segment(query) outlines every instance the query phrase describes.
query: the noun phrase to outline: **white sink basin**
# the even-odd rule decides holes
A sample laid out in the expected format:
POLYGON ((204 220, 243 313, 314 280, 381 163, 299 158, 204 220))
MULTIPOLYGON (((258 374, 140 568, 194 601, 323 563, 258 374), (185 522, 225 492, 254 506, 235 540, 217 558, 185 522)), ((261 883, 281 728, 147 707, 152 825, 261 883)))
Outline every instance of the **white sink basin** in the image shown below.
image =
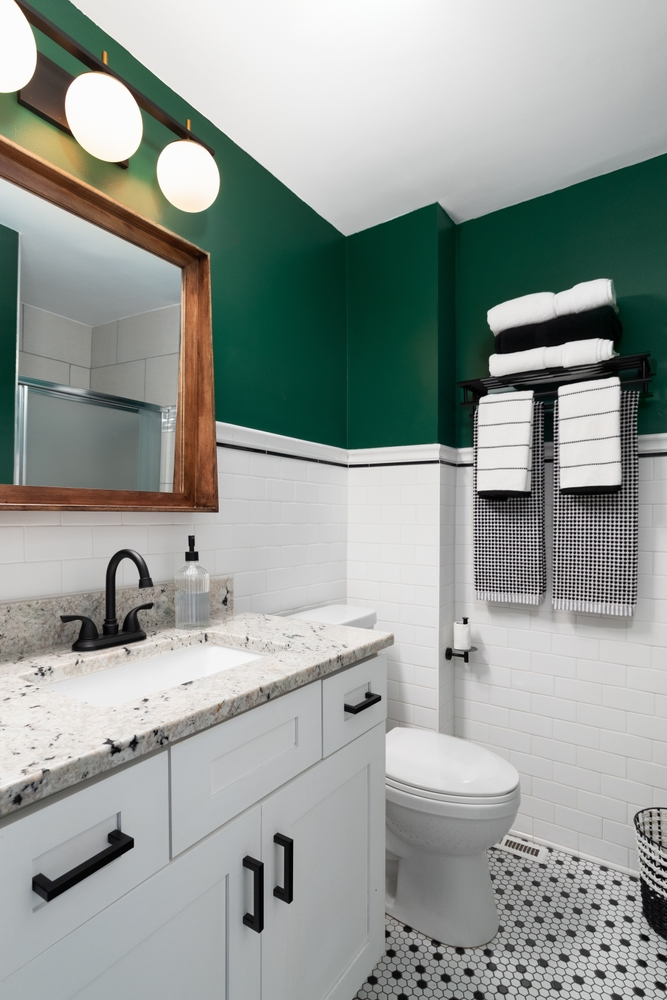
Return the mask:
POLYGON ((262 655, 238 649, 208 643, 170 651, 84 675, 54 682, 48 686, 62 695, 103 708, 141 699, 151 695, 182 684, 260 659, 262 655))

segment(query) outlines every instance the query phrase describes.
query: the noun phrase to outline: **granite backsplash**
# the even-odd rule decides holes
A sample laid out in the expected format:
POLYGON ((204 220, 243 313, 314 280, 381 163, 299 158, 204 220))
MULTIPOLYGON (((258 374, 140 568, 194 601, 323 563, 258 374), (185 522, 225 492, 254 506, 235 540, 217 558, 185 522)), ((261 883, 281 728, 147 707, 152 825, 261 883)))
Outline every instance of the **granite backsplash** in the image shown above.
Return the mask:
MULTIPOLYGON (((79 635, 80 622, 62 623, 59 615, 80 614, 92 618, 100 630, 105 616, 105 591, 97 591, 83 594, 68 594, 40 599, 0 603, 0 672, 4 661, 12 661, 48 649, 71 645, 79 635)), ((128 611, 140 604, 154 602, 153 610, 140 612, 140 623, 145 630, 173 627, 175 619, 174 610, 175 584, 171 581, 141 590, 135 587, 118 588, 116 602, 118 620, 121 626, 128 611)), ((211 577, 211 620, 221 621, 233 612, 233 578, 229 576, 211 577)))

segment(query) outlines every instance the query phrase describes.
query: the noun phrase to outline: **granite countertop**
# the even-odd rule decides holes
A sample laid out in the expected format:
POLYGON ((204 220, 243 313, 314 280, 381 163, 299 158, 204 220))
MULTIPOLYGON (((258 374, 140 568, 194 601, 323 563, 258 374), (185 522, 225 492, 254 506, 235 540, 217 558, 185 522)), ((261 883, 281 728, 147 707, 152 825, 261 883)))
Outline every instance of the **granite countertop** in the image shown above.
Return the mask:
POLYGON ((147 629, 147 641, 95 653, 73 653, 68 646, 0 663, 0 818, 50 795, 211 726, 350 665, 394 643, 392 634, 244 612, 214 623, 204 632, 190 632, 168 627, 147 629), (265 653, 260 659, 118 706, 101 708, 69 698, 49 685, 54 681, 95 671, 158 653, 207 642, 265 653))

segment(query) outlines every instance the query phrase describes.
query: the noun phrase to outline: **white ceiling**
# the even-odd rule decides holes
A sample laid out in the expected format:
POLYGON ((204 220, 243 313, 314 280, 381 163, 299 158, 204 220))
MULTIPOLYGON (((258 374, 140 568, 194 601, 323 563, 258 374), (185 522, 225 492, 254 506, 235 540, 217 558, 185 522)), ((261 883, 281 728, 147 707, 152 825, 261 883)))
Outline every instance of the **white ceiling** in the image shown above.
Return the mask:
POLYGON ((659 0, 218 0, 73 0, 77 6, 339 230, 348 235, 438 200, 456 221, 472 218, 667 151, 667 2, 659 0))
POLYGON ((76 216, 5 180, 0 179, 0 224, 20 233, 20 297, 23 302, 92 327, 178 303, 181 299, 181 272, 180 268, 76 216))

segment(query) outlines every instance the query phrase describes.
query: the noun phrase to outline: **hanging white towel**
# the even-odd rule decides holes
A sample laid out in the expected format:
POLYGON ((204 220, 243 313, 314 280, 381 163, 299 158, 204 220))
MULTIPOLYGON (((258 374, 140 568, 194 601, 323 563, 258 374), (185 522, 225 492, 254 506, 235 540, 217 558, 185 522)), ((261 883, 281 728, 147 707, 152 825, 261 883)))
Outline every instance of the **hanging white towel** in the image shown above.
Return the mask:
POLYGON ((555 311, 557 316, 561 316, 583 312, 604 306, 611 306, 617 310, 616 298, 613 280, 604 278, 600 278, 578 284, 569 289, 556 294, 554 300, 555 311))
POLYGON ((489 359, 489 371, 491 376, 499 377, 525 371, 536 371, 546 368, 569 367, 586 364, 593 364, 610 359, 615 355, 613 341, 600 339, 573 341, 560 346, 535 348, 527 351, 491 355, 489 359))
POLYGON ((507 394, 486 396, 480 400, 477 417, 477 451, 476 458, 477 480, 477 492, 483 496, 492 497, 528 494, 531 490, 533 402, 533 390, 507 394))
POLYGON ((621 400, 620 379, 614 378, 577 383, 558 388, 558 426, 560 490, 566 493, 582 493, 613 492, 620 489, 622 481, 620 423, 620 404, 621 400))
POLYGON ((537 323, 545 322, 556 317, 554 301, 555 297, 554 292, 537 292, 506 301, 495 306, 487 312, 487 322, 495 335, 506 329, 537 323))

